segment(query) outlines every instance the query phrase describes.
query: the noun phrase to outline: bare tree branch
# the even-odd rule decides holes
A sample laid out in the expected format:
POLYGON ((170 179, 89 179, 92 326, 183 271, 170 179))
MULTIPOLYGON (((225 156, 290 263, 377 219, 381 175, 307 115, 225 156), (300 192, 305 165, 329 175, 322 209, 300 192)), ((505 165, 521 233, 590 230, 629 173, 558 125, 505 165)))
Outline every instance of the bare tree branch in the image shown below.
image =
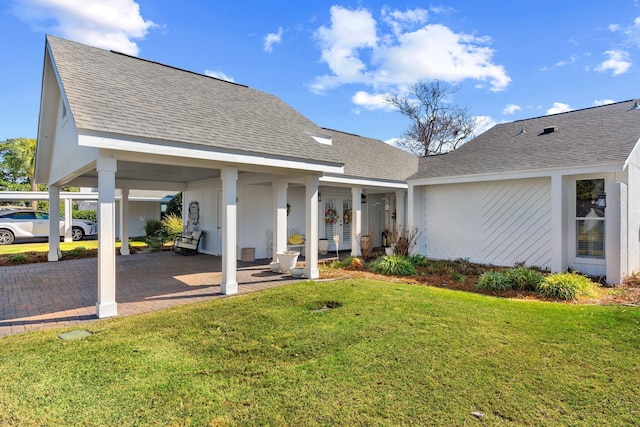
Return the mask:
POLYGON ((422 156, 440 154, 457 148, 472 136, 476 126, 474 119, 470 116, 467 108, 463 108, 451 103, 449 99, 460 87, 444 84, 436 80, 430 83, 419 81, 411 86, 408 95, 394 95, 387 97, 386 101, 399 110, 399 112, 410 119, 412 123, 404 133, 398 144, 400 147, 422 156))

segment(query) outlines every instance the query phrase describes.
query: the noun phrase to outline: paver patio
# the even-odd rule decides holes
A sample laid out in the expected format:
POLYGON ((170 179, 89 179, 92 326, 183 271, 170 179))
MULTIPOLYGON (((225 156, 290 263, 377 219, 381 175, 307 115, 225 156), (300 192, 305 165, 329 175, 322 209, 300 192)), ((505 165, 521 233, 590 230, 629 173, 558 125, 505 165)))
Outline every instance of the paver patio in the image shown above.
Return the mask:
MULTIPOLYGON (((28 331, 85 324, 97 320, 95 306, 97 299, 97 257, 75 260, 4 267, 0 268, 0 337, 28 331)), ((149 312, 179 305, 226 297, 220 293, 221 274, 221 257, 205 255, 182 256, 169 252, 143 253, 117 258, 118 285, 116 295, 119 317, 149 312)), ((248 263, 238 262, 238 295, 270 288, 298 280, 286 275, 271 273, 268 259, 248 263)))

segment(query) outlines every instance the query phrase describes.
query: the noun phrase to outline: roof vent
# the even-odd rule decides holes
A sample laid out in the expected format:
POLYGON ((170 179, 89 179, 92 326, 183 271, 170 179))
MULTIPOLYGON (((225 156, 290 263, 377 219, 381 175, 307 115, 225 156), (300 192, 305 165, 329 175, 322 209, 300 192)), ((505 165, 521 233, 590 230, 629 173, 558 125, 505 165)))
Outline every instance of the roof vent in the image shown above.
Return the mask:
POLYGON ((640 108, 640 107, 637 100, 636 100, 634 104, 631 108, 631 110, 635 110, 640 108))
POLYGON ((551 126, 543 129, 543 134, 549 134, 555 132, 557 130, 556 126, 551 126))
POLYGON ((526 133, 525 128, 524 130, 524 126, 521 126, 521 130, 516 134, 518 135, 522 135, 526 133))

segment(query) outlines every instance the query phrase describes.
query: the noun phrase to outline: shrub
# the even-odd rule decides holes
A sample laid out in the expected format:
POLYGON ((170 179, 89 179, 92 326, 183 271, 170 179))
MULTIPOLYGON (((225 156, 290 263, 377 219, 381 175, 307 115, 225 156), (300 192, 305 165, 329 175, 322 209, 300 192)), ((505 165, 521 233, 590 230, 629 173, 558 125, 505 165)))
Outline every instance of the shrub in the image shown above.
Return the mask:
POLYGON ((543 275, 539 271, 522 266, 517 266, 507 270, 503 273, 505 277, 511 284, 513 289, 520 290, 526 290, 533 291, 537 290, 539 283, 543 279, 543 275))
POLYGON ((72 218, 75 219, 80 219, 89 220, 95 222, 97 222, 97 211, 95 210, 74 210, 72 213, 72 218))
POLYGON ((426 257, 420 254, 415 254, 411 256, 410 255, 409 259, 412 264, 416 267, 425 267, 428 265, 428 261, 426 257))
POLYGON ((504 274, 498 272, 490 271, 482 274, 479 278, 479 280, 475 287, 478 289, 488 291, 503 291, 511 289, 511 284, 504 274))
POLYGON ((354 257, 350 256, 342 260, 335 260, 329 263, 328 262, 328 267, 333 268, 343 268, 350 267, 352 264, 354 257))
POLYGON ((183 231, 183 226, 182 219, 179 215, 170 214, 166 215, 162 222, 165 232, 169 240, 173 240, 177 237, 182 235, 183 231))
POLYGON ((378 258, 370 263, 369 266, 374 272, 386 275, 403 276, 418 275, 417 271, 409 258, 394 254, 390 256, 378 258))
POLYGON ((595 292, 595 283, 586 277, 577 273, 558 273, 545 276, 538 286, 538 291, 541 295, 562 300, 574 300, 579 296, 592 296, 595 292))
POLYGON ((9 261, 13 263, 19 264, 26 263, 28 259, 28 255, 21 253, 17 254, 14 254, 9 256, 9 261))
POLYGON ((156 236, 160 236, 164 229, 162 221, 155 219, 148 219, 145 221, 144 230, 147 238, 156 236))
POLYGON ((65 254, 76 257, 86 255, 87 251, 86 247, 80 246, 72 249, 68 251, 65 251, 65 254))
POLYGON ((396 234, 395 242, 394 247, 394 253, 404 257, 408 257, 413 247, 416 243, 421 234, 416 227, 412 228, 398 227, 396 234))

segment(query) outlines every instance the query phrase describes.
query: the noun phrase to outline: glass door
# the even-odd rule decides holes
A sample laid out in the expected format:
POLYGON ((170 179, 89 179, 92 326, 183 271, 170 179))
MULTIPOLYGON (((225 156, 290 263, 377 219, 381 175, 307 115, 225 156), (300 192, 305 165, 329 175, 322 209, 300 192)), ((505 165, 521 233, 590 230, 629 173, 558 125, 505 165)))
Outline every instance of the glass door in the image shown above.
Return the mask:
POLYGON ((347 198, 331 197, 324 200, 323 205, 324 209, 323 216, 324 221, 323 237, 329 241, 329 251, 335 251, 336 249, 334 238, 337 234, 339 238, 338 249, 341 250, 351 249, 351 226, 353 213, 351 207, 351 200, 347 198))

